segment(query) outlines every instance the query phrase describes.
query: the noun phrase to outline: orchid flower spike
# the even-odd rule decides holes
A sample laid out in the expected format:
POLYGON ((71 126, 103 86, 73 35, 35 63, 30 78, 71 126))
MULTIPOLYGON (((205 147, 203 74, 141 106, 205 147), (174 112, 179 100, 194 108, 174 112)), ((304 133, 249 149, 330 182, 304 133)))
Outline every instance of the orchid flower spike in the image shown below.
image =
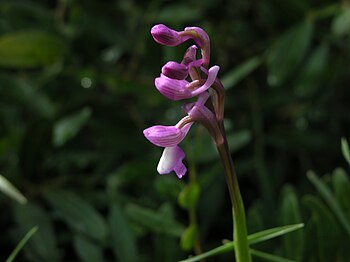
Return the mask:
POLYGON ((212 66, 208 71, 208 77, 203 85, 199 86, 201 82, 197 80, 190 83, 185 80, 173 79, 163 74, 159 77, 155 79, 155 85, 159 92, 169 99, 174 101, 191 98, 200 94, 208 90, 215 81, 219 70, 219 66, 212 66))
POLYGON ((171 100, 179 100, 192 98, 198 96, 197 101, 185 104, 184 109, 187 115, 180 120, 175 126, 166 126, 158 125, 147 128, 143 132, 144 136, 153 144, 160 147, 165 147, 157 168, 158 174, 166 174, 174 171, 179 178, 183 177, 187 170, 183 162, 185 155, 184 151, 178 146, 186 136, 194 122, 198 122, 204 125, 208 130, 217 143, 221 143, 220 136, 220 129, 214 113, 204 105, 210 96, 208 90, 216 80, 220 66, 213 66, 209 68, 210 54, 210 41, 208 36, 203 29, 196 27, 187 27, 182 31, 178 32, 162 24, 154 26, 151 30, 152 36, 157 43, 168 46, 176 46, 190 39, 194 41, 196 45, 192 45, 186 50, 181 63, 170 61, 163 66, 161 75, 155 79, 155 85, 159 92, 171 100), (207 75, 206 79, 202 79, 198 70, 200 69, 207 75), (197 59, 197 49, 200 48, 202 57, 197 59), (187 81, 186 78, 191 78, 192 82, 187 81))

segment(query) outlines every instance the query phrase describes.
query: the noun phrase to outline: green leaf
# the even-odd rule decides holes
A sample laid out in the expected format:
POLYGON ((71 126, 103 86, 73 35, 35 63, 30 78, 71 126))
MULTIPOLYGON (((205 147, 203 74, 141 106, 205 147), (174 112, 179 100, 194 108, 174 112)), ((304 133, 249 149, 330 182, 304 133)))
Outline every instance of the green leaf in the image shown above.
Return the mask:
POLYGON ((350 151, 348 143, 346 139, 347 138, 342 137, 341 140, 341 145, 342 153, 345 159, 348 163, 350 166, 350 151))
POLYGON ((292 28, 288 31, 279 39, 277 41, 270 51, 268 55, 267 62, 269 73, 268 77, 268 81, 271 86, 281 86, 295 71, 302 61, 308 49, 312 39, 314 24, 310 21, 306 21, 292 28))
POLYGON ((58 120, 54 126, 53 133, 53 142, 56 147, 62 146, 63 145, 68 141, 76 136, 81 129, 87 122, 91 115, 91 109, 87 107, 86 107, 75 113, 67 117, 58 120))
POLYGON ((31 31, 13 32, 0 36, 0 67, 17 68, 30 68, 48 65, 53 63, 63 58, 65 46, 61 39, 54 35, 41 31, 36 31, 31 31))
POLYGON ((56 235, 55 235, 52 222, 50 217, 46 210, 40 207, 38 204, 29 202, 24 205, 16 205, 14 209, 14 216, 17 223, 20 235, 25 233, 23 232, 27 232, 34 227, 38 227, 39 229, 36 234, 32 237, 30 242, 23 248, 34 260, 41 261, 59 261, 59 253, 57 245, 56 235))
POLYGON ((15 200, 21 204, 25 204, 27 203, 27 199, 22 195, 20 191, 13 186, 4 176, 0 175, 0 191, 2 192, 11 198, 15 200))
POLYGON ((41 117, 46 119, 50 119, 55 113, 55 108, 53 104, 43 90, 39 89, 28 80, 20 79, 22 78, 4 74, 0 74, 0 91, 3 96, 11 103, 19 108, 22 108, 32 115, 41 117))
POLYGON ((339 238, 340 240, 339 232, 339 228, 335 219, 331 213, 325 205, 318 199, 314 196, 308 195, 303 198, 303 203, 311 209, 312 215, 315 219, 317 232, 317 237, 314 238, 318 243, 319 258, 321 262, 336 260, 335 258, 339 244, 339 238))
POLYGON ((234 250, 234 244, 233 242, 229 242, 229 243, 223 245, 206 252, 203 253, 199 255, 191 257, 187 259, 179 261, 180 262, 193 262, 202 260, 206 258, 221 254, 225 253, 230 252, 233 250, 234 250))
POLYGON ((324 182, 317 177, 314 172, 310 171, 307 174, 307 175, 309 179, 319 192, 323 199, 324 199, 339 221, 344 228, 349 237, 350 237, 350 223, 340 206, 336 199, 333 195, 330 190, 324 183, 324 182))
MULTIPOLYGON (((281 217, 281 222, 284 224, 299 223, 302 221, 299 203, 298 198, 295 192, 293 187, 286 185, 282 190, 282 199, 280 211, 281 217)), ((301 261, 303 249, 303 242, 304 238, 303 231, 297 231, 290 234, 283 236, 282 240, 286 257, 299 261, 301 261)))
POLYGON ((305 243, 303 261, 318 262, 319 262, 318 244, 316 240, 315 242, 315 238, 317 235, 317 220, 315 216, 311 216, 311 217, 307 222, 305 228, 305 243))
POLYGON ((295 224, 277 227, 265 230, 249 235, 248 238, 249 243, 252 244, 259 243, 273 238, 284 235, 291 232, 295 231, 304 227, 304 223, 298 223, 300 224, 295 224))
POLYGON ((350 210, 350 181, 344 169, 340 168, 338 168, 333 171, 332 178, 332 183, 334 190, 335 196, 338 202, 345 212, 350 210))
POLYGON ((227 90, 233 87, 239 82, 245 78, 251 73, 258 67, 261 65, 262 61, 263 60, 259 57, 252 57, 245 61, 241 64, 231 70, 222 77, 222 83, 226 90, 227 90))
POLYGON ((296 260, 292 260, 281 257, 271 254, 256 250, 252 249, 250 249, 250 251, 252 255, 267 261, 278 262, 296 262, 296 260))
MULTIPOLYGON (((249 244, 254 244, 262 242, 294 231, 304 227, 304 224, 300 224, 290 225, 273 228, 262 231, 252 234, 248 236, 248 240, 249 244)), ((235 242, 231 241, 211 250, 201 254, 201 255, 196 256, 180 261, 181 262, 193 262, 198 261, 205 258, 225 253, 230 252, 235 249, 234 248, 234 243, 235 242)))
POLYGON ((171 217, 166 214, 159 212, 133 204, 127 205, 126 211, 127 215, 134 221, 146 228, 154 232, 160 233, 167 234, 171 236, 180 237, 184 230, 184 226, 176 221, 171 217))
POLYGON ((187 209, 194 208, 196 205, 200 196, 200 185, 197 183, 190 183, 181 191, 179 195, 178 200, 179 203, 182 208, 187 209))
POLYGON ((295 87, 295 91, 297 95, 304 96, 312 95, 323 85, 321 80, 328 65, 329 51, 329 45, 325 43, 320 45, 317 49, 315 49, 306 63, 300 75, 298 83, 295 87))
POLYGON ((13 262, 18 254, 23 248, 25 245, 33 235, 37 232, 38 228, 36 225, 35 227, 34 227, 26 233, 26 234, 18 244, 15 249, 11 252, 10 256, 7 258, 5 262, 13 262))
POLYGON ((102 216, 86 201, 77 196, 73 192, 61 190, 54 191, 48 192, 45 196, 48 201, 54 209, 58 212, 71 228, 88 236, 96 240, 103 241, 106 237, 108 232, 106 223, 102 216))
POLYGON ((187 251, 191 250, 194 246, 197 238, 198 232, 197 226, 193 224, 190 224, 183 233, 181 237, 180 245, 183 250, 187 251))
POLYGON ((227 138, 230 150, 231 153, 235 152, 239 150, 245 146, 251 141, 252 137, 251 132, 248 130, 238 130, 238 131, 231 133, 228 134, 227 138))
POLYGON ((137 250, 136 241, 133 233, 124 214, 123 210, 122 210, 117 203, 113 203, 110 210, 109 218, 109 222, 111 234, 111 244, 113 251, 115 254, 116 260, 121 261, 129 261, 131 262, 138 261, 137 254, 137 250))
POLYGON ((88 262, 104 261, 103 255, 103 251, 101 247, 84 236, 78 233, 74 235, 73 240, 74 247, 80 259, 79 261, 88 262))
POLYGON ((331 25, 331 29, 334 34, 338 36, 342 36, 350 33, 350 9, 349 7, 345 7, 341 13, 334 17, 334 18, 331 25))

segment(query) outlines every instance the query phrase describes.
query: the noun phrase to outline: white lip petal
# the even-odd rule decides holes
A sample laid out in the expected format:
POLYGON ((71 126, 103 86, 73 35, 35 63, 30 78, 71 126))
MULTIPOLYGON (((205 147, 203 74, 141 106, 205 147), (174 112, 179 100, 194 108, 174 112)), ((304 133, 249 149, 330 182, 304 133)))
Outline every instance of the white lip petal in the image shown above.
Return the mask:
POLYGON ((182 162, 185 156, 185 154, 181 148, 177 146, 173 146, 175 147, 165 147, 165 148, 158 164, 157 169, 157 170, 159 174, 167 174, 176 169, 182 162))

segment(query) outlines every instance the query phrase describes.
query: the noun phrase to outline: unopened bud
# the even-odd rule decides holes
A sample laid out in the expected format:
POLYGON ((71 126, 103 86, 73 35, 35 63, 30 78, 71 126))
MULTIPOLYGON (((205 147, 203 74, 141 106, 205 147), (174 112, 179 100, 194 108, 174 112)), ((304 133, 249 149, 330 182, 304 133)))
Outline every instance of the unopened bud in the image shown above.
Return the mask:
POLYGON ((163 74, 168 77, 173 79, 182 80, 186 79, 188 75, 188 69, 186 65, 182 64, 172 61, 171 61, 167 63, 162 67, 162 74, 163 74))
POLYGON ((151 30, 151 34, 155 41, 160 44, 168 46, 176 46, 182 43, 182 38, 178 33, 177 31, 173 30, 162 24, 158 24, 158 25, 153 26, 151 30))

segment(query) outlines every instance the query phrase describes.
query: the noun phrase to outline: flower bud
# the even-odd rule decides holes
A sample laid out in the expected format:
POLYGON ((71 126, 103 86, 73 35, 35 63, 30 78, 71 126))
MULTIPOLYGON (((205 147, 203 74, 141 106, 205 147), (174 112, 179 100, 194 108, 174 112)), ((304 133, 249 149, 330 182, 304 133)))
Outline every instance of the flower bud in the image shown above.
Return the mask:
POLYGON ((169 61, 171 62, 166 63, 162 68, 162 74, 170 78, 179 80, 183 80, 187 78, 188 74, 188 69, 186 65, 177 63, 178 62, 169 61))
POLYGON ((181 63, 187 66, 191 63, 196 60, 197 46, 195 45, 193 45, 189 47, 188 48, 185 53, 183 57, 183 59, 181 63))
POLYGON ((158 25, 153 26, 151 30, 151 34, 155 41, 160 44, 168 46, 176 46, 182 43, 182 38, 178 33, 177 31, 173 30, 162 24, 158 24, 158 25))

